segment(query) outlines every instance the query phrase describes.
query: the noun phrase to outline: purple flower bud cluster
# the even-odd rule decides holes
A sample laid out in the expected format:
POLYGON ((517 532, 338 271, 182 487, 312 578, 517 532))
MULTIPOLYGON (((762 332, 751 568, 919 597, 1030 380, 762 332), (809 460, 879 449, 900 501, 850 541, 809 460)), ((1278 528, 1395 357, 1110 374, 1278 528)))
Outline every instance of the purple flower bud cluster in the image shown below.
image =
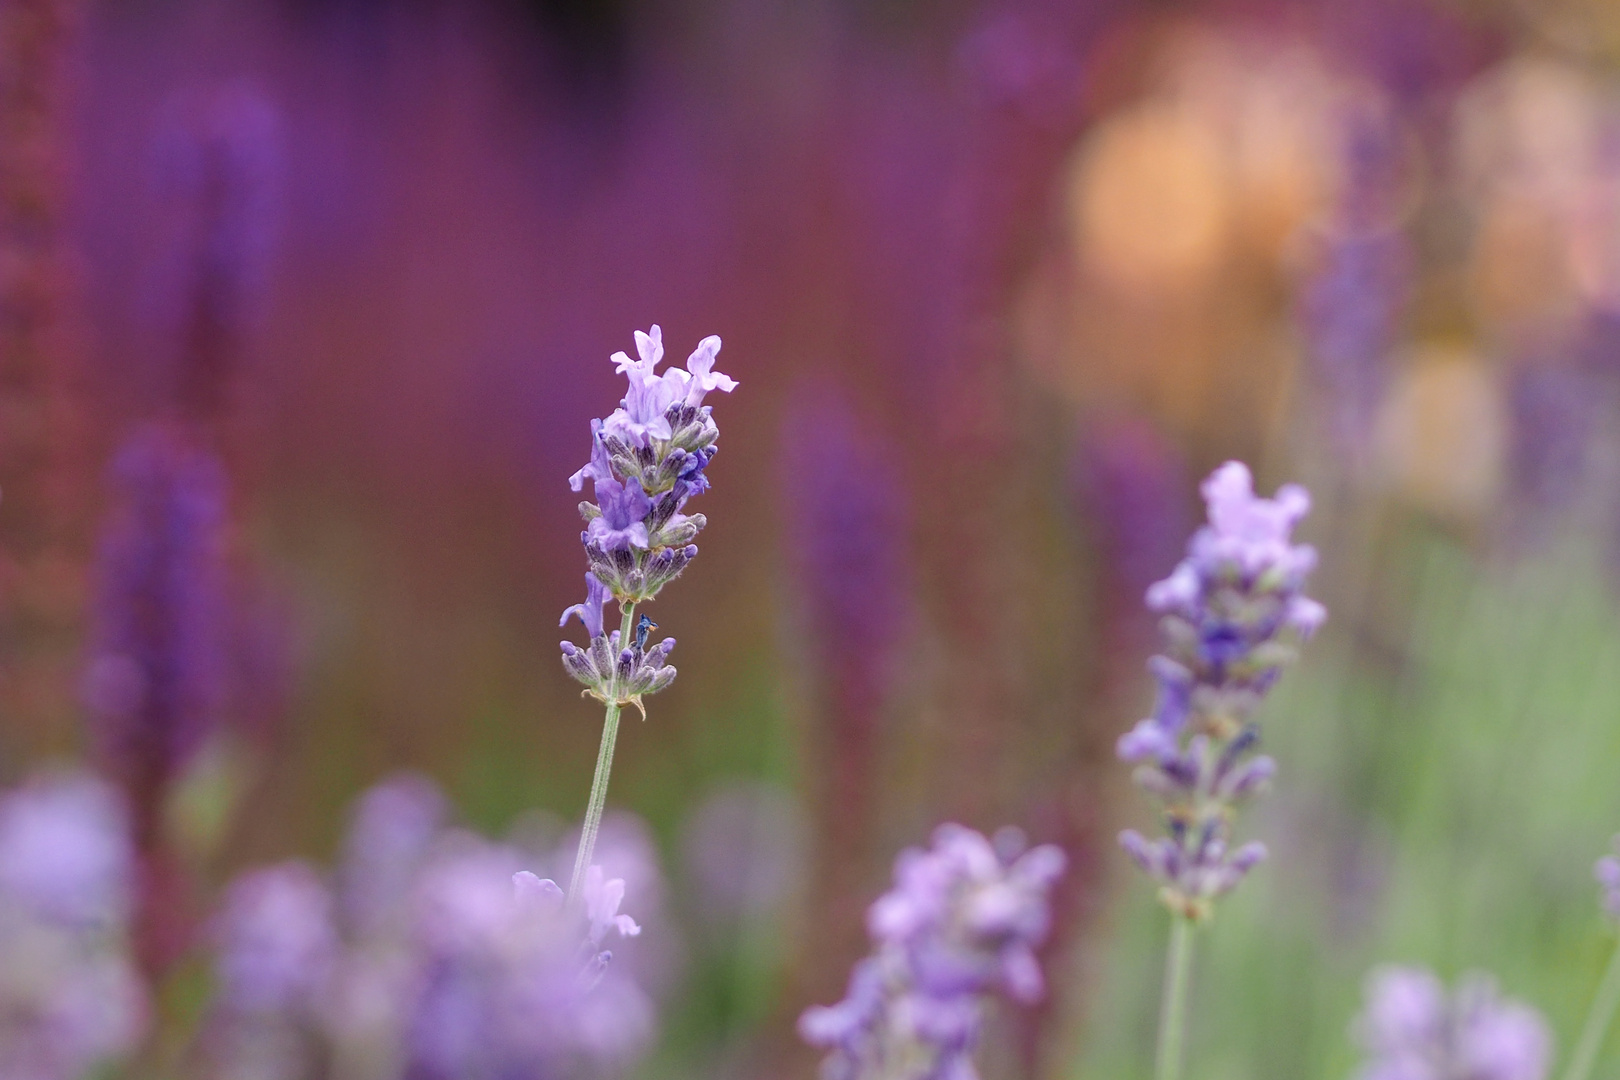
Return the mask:
POLYGON ((92 651, 84 688, 98 741, 113 766, 138 786, 161 785, 180 767, 218 721, 225 687, 225 623, 227 488, 222 463, 168 427, 154 425, 138 429, 118 453, 111 467, 117 505, 100 549, 92 651))
POLYGON ((1493 980, 1481 974, 1466 975, 1451 995, 1433 973, 1419 968, 1391 966, 1374 970, 1366 985, 1366 1005, 1352 1031, 1368 1057, 1357 1076, 1358 1080, 1543 1080, 1548 1074, 1551 1056, 1551 1035, 1541 1016, 1529 1005, 1499 997, 1493 980))
POLYGON ((1214 899, 1232 889, 1267 853, 1259 843, 1229 848, 1233 808, 1264 786, 1276 769, 1272 759, 1253 754, 1260 738, 1253 714, 1295 652, 1292 642, 1307 640, 1325 620, 1325 608, 1303 595, 1304 581, 1317 562, 1313 548, 1291 543, 1291 530, 1309 509, 1309 495, 1300 486, 1284 486, 1273 500, 1255 496, 1248 468, 1231 461, 1215 471, 1202 485, 1210 522, 1192 537, 1186 558, 1169 577, 1148 589, 1147 607, 1160 614, 1167 650, 1149 664, 1159 686, 1155 712, 1118 740, 1118 757, 1138 765, 1135 782, 1163 801, 1168 836, 1153 841, 1130 829, 1119 838, 1126 852, 1162 886, 1161 898, 1174 912, 1199 921, 1210 916, 1214 899))
MULTIPOLYGON (((251 872, 233 883, 214 926, 217 989, 204 1046, 221 1074, 293 1080, 321 1059, 337 1062, 339 1071, 380 1077, 443 1078, 534 1078, 591 1073, 623 1065, 649 1042, 654 1020, 652 1004, 631 973, 613 961, 612 940, 639 936, 640 924, 621 911, 627 883, 595 864, 587 871, 579 910, 566 908, 561 888, 524 868, 532 856, 443 824, 445 802, 430 782, 409 776, 388 781, 366 794, 357 808, 334 888, 315 868, 296 862, 251 872)), ((623 866, 630 878, 646 879, 646 867, 623 866)))
POLYGON ((41 1080, 76 1080, 132 1052, 145 1032, 147 1011, 145 992, 129 955, 128 943, 135 861, 127 815, 117 791, 102 782, 82 774, 45 774, 0 797, 0 1075, 41 1080))
POLYGON ((1594 870, 1595 876, 1602 888, 1602 899, 1605 912, 1612 918, 1620 919, 1620 856, 1620 834, 1610 842, 1615 854, 1606 855, 1597 860, 1594 870))
POLYGON ((665 662, 675 642, 667 637, 648 649, 645 632, 654 625, 644 616, 640 626, 605 635, 602 609, 610 597, 625 610, 652 598, 698 554, 694 539, 707 522, 703 515, 682 513, 688 499, 710 487, 704 471, 716 452, 719 431, 703 398, 712 390, 731 392, 738 383, 712 368, 722 343, 717 336, 704 337, 683 368, 656 369, 663 358, 662 332, 656 324, 646 333, 636 331, 637 360, 620 351, 611 358, 630 385, 620 405, 606 420, 592 420, 591 460, 570 478, 571 489, 579 493, 587 479, 593 482, 596 501, 579 504, 587 526, 581 535, 590 568, 586 575, 586 601, 565 610, 560 625, 577 614, 591 641, 584 650, 567 641, 561 644, 564 666, 599 701, 641 706, 641 697, 669 686, 676 670, 665 662))
POLYGON ((1049 926, 1048 892, 1065 868, 1063 852, 1049 844, 1026 850, 1015 830, 999 832, 994 843, 971 829, 948 823, 936 829, 931 850, 907 849, 896 862, 893 888, 871 907, 867 923, 875 951, 854 968, 845 999, 834 1006, 809 1008, 800 1019, 799 1032, 810 1044, 830 1049, 821 1074, 828 1080, 970 1080, 977 1075, 972 1062, 987 995, 999 991, 1026 1004, 1039 999, 1045 989, 1034 951, 1045 938, 1049 926))

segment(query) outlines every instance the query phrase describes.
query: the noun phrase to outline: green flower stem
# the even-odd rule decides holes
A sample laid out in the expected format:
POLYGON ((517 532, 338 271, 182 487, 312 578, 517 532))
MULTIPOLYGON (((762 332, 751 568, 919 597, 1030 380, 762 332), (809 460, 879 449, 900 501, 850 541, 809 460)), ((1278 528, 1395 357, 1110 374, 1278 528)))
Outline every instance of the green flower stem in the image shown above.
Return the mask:
POLYGON ((1585 1080, 1589 1077, 1617 1008, 1620 1008, 1620 944, 1617 944, 1589 1011, 1581 1035, 1562 1080, 1585 1080))
MULTIPOLYGON (((616 699, 607 704, 596 767, 579 845, 567 895, 567 905, 572 908, 577 906, 586 873, 591 864, 603 813, 619 724, 621 707, 616 699)), ((620 648, 628 648, 631 641, 635 604, 621 604, 620 648)), ((613 686, 613 696, 617 696, 618 687, 613 686)))
POLYGON ((1156 1080, 1179 1080, 1182 1075, 1183 1046, 1194 939, 1195 925, 1191 919, 1179 914, 1173 914, 1160 1015, 1155 1074, 1156 1080))

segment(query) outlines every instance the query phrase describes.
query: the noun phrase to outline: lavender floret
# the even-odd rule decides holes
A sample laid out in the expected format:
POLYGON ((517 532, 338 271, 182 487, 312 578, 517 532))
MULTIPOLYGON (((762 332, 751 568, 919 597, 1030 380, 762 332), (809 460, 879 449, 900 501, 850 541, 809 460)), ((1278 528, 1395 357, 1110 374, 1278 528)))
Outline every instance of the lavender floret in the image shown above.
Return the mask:
POLYGON ((936 829, 931 850, 907 849, 896 862, 893 888, 871 907, 867 922, 875 951, 855 967, 845 999, 835 1005, 808 1009, 799 1020, 799 1033, 809 1043, 831 1050, 821 1069, 824 1080, 966 1080, 976 1075, 972 1062, 987 996, 999 992, 1027 1004, 1041 998, 1044 986, 1035 951, 1049 930, 1048 892, 1065 868, 1063 852, 1049 844, 1023 851, 1022 839, 1010 831, 998 835, 996 844, 973 830, 949 823, 936 829))
POLYGON ((1316 563, 1315 550, 1291 541, 1292 529, 1310 508, 1306 490, 1289 484, 1272 500, 1255 496, 1247 467, 1231 461, 1214 472, 1202 486, 1210 521, 1193 536, 1183 563, 1147 591, 1147 606, 1159 614, 1168 649, 1148 665, 1159 686, 1154 712, 1118 740, 1117 756, 1138 766, 1134 781, 1163 802, 1167 836, 1153 841, 1130 829, 1119 838, 1128 855, 1161 886, 1161 897, 1172 910, 1195 921, 1210 917, 1213 900, 1231 890, 1267 855, 1262 844, 1231 848, 1232 809, 1264 788, 1276 769, 1271 758, 1255 755, 1260 732, 1252 716, 1295 652, 1295 644, 1311 637, 1325 619, 1325 608, 1303 594, 1304 583, 1316 563))

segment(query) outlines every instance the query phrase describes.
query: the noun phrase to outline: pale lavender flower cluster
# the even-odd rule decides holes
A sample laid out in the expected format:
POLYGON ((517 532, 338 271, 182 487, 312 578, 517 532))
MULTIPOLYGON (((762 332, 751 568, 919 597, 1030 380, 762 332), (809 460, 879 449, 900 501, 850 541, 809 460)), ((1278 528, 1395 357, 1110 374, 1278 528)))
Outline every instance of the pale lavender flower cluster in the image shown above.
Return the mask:
MULTIPOLYGON (((638 936, 640 925, 621 911, 626 884, 594 864, 586 874, 580 910, 566 909, 560 887, 526 869, 533 856, 443 824, 444 801, 429 782, 407 775, 368 791, 357 808, 335 889, 313 867, 295 862, 251 872, 232 884, 214 928, 218 990, 204 1046, 218 1074, 270 1080, 307 1076, 313 1062, 328 1060, 335 1074, 387 1077, 524 1080, 610 1071, 632 1060, 652 1037, 653 1005, 634 977, 612 962, 611 941, 638 936)), ((627 867, 631 877, 644 877, 644 867, 627 867)))
POLYGON ((875 950, 853 970, 846 998, 834 1006, 809 1008, 800 1019, 799 1032, 811 1044, 831 1050, 822 1067, 825 1080, 970 1080, 977 1075, 971 1058, 978 1040, 987 995, 999 991, 1025 1003, 1039 999, 1045 987, 1034 950, 1044 939, 1049 925, 1048 892, 1065 867, 1062 851, 1048 844, 1024 851, 1022 837, 1008 829, 993 842, 963 826, 948 824, 936 829, 931 850, 907 849, 896 862, 893 888, 869 909, 868 926, 875 950))
POLYGON ((1602 888, 1604 909, 1609 916, 1620 920, 1620 856, 1620 834, 1610 842, 1615 854, 1606 855, 1597 860, 1594 870, 1595 876, 1602 888))
POLYGON ((38 1080, 76 1080, 131 1053, 143 1035, 147 1017, 146 995, 129 955, 128 940, 135 862, 124 805, 115 789, 85 774, 45 774, 0 797, 0 1075, 38 1080))
POLYGON ((1168 836, 1152 842, 1131 829, 1121 835, 1122 846, 1142 868, 1162 884, 1161 897, 1172 910, 1193 920, 1209 917, 1213 900, 1233 888, 1267 853, 1258 842, 1229 850, 1231 809, 1262 787, 1276 770, 1271 758, 1252 755, 1260 737, 1252 715, 1295 653, 1292 643, 1309 638, 1325 620, 1325 608, 1302 594, 1305 580, 1317 561, 1312 547, 1292 544, 1291 531, 1309 509, 1309 495, 1300 486, 1284 486, 1273 500, 1255 496, 1248 468, 1231 461, 1215 471, 1202 486, 1210 521, 1193 536, 1186 559, 1147 592, 1147 606, 1159 614, 1168 648, 1149 665, 1159 684, 1156 710, 1118 741, 1119 758, 1137 764, 1135 782, 1164 801, 1168 836))
POLYGON ((584 650, 567 641, 561 644, 564 666, 599 701, 641 706, 641 698, 669 686, 676 670, 665 663, 675 641, 669 637, 648 648, 647 632, 654 624, 644 616, 639 626, 605 633, 602 608, 611 597, 625 610, 655 597, 698 554, 693 540, 706 523, 703 515, 682 513, 688 499, 710 487, 704 471, 716 452, 719 432, 703 399, 709 391, 731 392, 738 383, 713 369, 722 342, 717 336, 704 337, 683 368, 656 370, 663 357, 662 331, 656 324, 646 333, 636 331, 637 360, 620 351, 612 357, 618 372, 627 375, 628 390, 620 405, 606 420, 592 420, 591 460, 570 478, 571 489, 579 493, 589 478, 597 500, 579 505, 588 526, 581 535, 590 568, 586 575, 586 600, 565 610, 560 625, 577 614, 591 642, 584 650))
POLYGON ((1542 1017, 1527 1004, 1499 997, 1494 980, 1479 974, 1466 976, 1451 994, 1431 971, 1416 968, 1392 966, 1375 970, 1367 980, 1365 1009, 1355 1023, 1354 1034, 1368 1057, 1357 1080, 1545 1080, 1551 1060, 1551 1035, 1542 1017))

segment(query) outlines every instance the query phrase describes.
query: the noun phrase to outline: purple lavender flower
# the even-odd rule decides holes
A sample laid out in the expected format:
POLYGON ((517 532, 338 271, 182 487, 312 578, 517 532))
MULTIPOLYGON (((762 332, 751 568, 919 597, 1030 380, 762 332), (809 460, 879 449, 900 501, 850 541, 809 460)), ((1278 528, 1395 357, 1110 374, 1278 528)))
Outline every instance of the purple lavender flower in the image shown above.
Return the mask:
POLYGON ((117 791, 86 775, 69 773, 43 775, 0 800, 0 890, 10 903, 22 905, 35 917, 68 925, 100 926, 117 925, 128 919, 132 903, 131 882, 135 869, 126 811, 117 791))
POLYGON ((574 1063, 607 1065, 636 1053, 651 1035, 651 1006, 631 980, 608 980, 614 955, 604 947, 610 932, 626 938, 641 933, 638 923, 618 910, 626 889, 623 879, 606 879, 598 865, 587 872, 584 912, 569 912, 558 885, 513 868, 517 853, 461 836, 428 864, 414 890, 422 992, 410 1013, 405 1039, 409 1076, 437 1077, 557 1075, 574 1063))
POLYGON ((244 338, 263 305, 281 216, 282 158, 280 111, 261 91, 243 82, 217 87, 174 104, 170 121, 156 145, 160 182, 182 210, 188 233, 184 252, 186 280, 180 293, 183 300, 182 361, 178 390, 181 402, 194 414, 210 418, 221 406, 232 366, 239 361, 244 338))
POLYGON ((1021 837, 1006 831, 993 843, 971 829, 947 824, 936 830, 932 850, 909 849, 896 862, 894 888, 873 904, 867 921, 875 952, 855 967, 846 998, 834 1006, 809 1008, 800 1019, 799 1030, 808 1043, 831 1050, 822 1067, 825 1080, 965 1080, 975 1075, 972 1063, 987 995, 998 991, 1025 1003, 1039 999, 1044 985, 1034 951, 1046 935, 1049 923, 1047 893, 1064 868, 1062 851, 1047 844, 1024 852, 1021 837))
POLYGON ((710 390, 732 391, 737 382, 712 369, 721 345, 719 337, 706 337, 689 357, 686 369, 655 370, 663 358, 662 333, 656 324, 647 333, 636 331, 637 359, 620 352, 611 357, 619 373, 627 375, 628 390, 619 407, 605 420, 592 420, 591 460, 570 478, 571 489, 581 491, 586 480, 592 481, 596 500, 579 506, 587 524, 582 536, 589 566, 586 603, 570 607, 563 615, 579 614, 591 640, 584 650, 569 642, 561 643, 564 666, 596 699, 619 706, 635 704, 672 683, 676 670, 664 662, 675 643, 669 637, 648 648, 644 630, 654 625, 647 619, 628 641, 605 633, 600 611, 610 595, 625 612, 652 598, 698 554, 692 541, 706 523, 703 516, 682 513, 687 500, 710 486, 703 471, 715 453, 718 430, 703 399, 710 390))
POLYGON ((194 447, 169 428, 150 425, 132 434, 114 460, 112 473, 118 504, 100 548, 92 657, 86 673, 86 694, 98 742, 109 761, 134 785, 137 807, 178 770, 219 720, 224 686, 224 620, 226 489, 223 467, 215 457, 194 447))
POLYGON ((1620 919, 1620 857, 1620 834, 1610 842, 1615 854, 1606 855, 1597 860, 1594 870, 1595 876, 1603 891, 1603 905, 1606 912, 1613 918, 1620 919))
POLYGON ((652 508, 652 502, 642 489, 639 481, 633 478, 620 483, 612 479, 598 480, 595 485, 601 513, 591 519, 582 539, 587 544, 594 542, 607 552, 622 551, 632 548, 647 549, 649 540, 645 520, 652 508))
POLYGON ((312 1012, 318 1006, 338 952, 332 897, 321 877, 310 865, 295 861, 251 872, 231 883, 213 931, 218 943, 216 974, 221 999, 231 1012, 312 1012))
POLYGON ((1360 1080, 1543 1080, 1549 1072, 1552 1036, 1540 1015, 1528 1005, 1499 997, 1493 979, 1479 974, 1466 976, 1452 995, 1429 970, 1391 966, 1375 970, 1367 979, 1366 1008, 1353 1027, 1354 1035, 1369 1058, 1357 1075, 1360 1080))
MULTIPOLYGON (((311 1062, 327 1058, 344 1074, 430 1077, 542 1077, 596 1073, 626 1063, 646 1045, 654 1026, 653 1008, 632 969, 615 959, 610 947, 641 934, 641 925, 621 909, 632 886, 594 864, 587 873, 581 908, 569 910, 558 885, 527 870, 522 852, 443 825, 444 799, 426 779, 409 774, 380 783, 361 799, 353 815, 336 902, 317 872, 298 862, 252 872, 232 883, 214 933, 218 990, 204 1042, 223 1075, 306 1076, 311 1062)), ((650 871, 638 863, 633 872, 645 884, 650 871)))
POLYGON ((1118 756, 1137 765, 1135 782, 1164 801, 1168 836, 1153 842, 1131 829, 1121 835, 1121 844, 1142 869, 1164 886, 1160 896, 1175 911, 1195 920, 1209 917, 1213 899, 1232 889, 1266 854, 1259 843, 1230 850, 1231 808, 1262 788, 1276 770, 1271 758, 1251 756, 1260 736, 1251 716, 1295 652, 1289 642, 1307 640, 1325 619, 1325 609, 1301 591, 1317 559, 1312 548, 1291 543, 1291 530, 1309 509, 1309 495, 1300 486, 1284 486, 1273 500, 1254 496, 1249 470, 1232 461, 1214 472, 1202 486, 1210 521, 1191 538, 1187 557, 1170 576, 1147 590, 1147 605, 1159 614, 1169 649, 1149 664, 1160 686, 1155 711, 1118 740, 1118 756))
POLYGON ((1180 551, 1188 527, 1183 502, 1185 468, 1173 443, 1152 424, 1130 416, 1105 419, 1087 427, 1075 456, 1072 476, 1075 495, 1099 558, 1109 572, 1110 597, 1118 607, 1139 605, 1143 593, 1180 551))
POLYGON ((145 1031, 147 999, 128 953, 128 934, 135 863, 127 816, 117 790, 82 774, 45 774, 0 797, 0 1027, 0 1075, 50 1080, 75 1080, 132 1052, 145 1031))

